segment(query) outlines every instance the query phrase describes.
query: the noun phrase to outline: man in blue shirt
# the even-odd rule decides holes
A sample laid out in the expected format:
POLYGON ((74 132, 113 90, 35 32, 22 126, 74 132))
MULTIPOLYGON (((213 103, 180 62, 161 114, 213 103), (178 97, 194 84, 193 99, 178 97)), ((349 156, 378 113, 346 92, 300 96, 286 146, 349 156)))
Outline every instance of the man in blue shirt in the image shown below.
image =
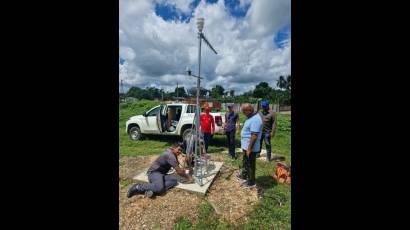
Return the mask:
POLYGON ((241 136, 241 148, 243 152, 243 164, 242 171, 241 175, 238 175, 238 179, 242 182, 241 187, 244 188, 252 188, 256 187, 255 182, 256 154, 261 150, 260 141, 262 133, 263 125, 262 121, 261 116, 254 112, 254 109, 252 105, 248 103, 242 105, 242 112, 247 118, 242 129, 241 136))
POLYGON ((226 135, 227 139, 227 143, 229 151, 229 155, 232 159, 236 159, 235 148, 235 135, 236 131, 239 131, 239 117, 237 113, 233 111, 233 104, 229 103, 231 104, 228 104, 228 111, 225 115, 225 122, 223 125, 223 131, 226 135))

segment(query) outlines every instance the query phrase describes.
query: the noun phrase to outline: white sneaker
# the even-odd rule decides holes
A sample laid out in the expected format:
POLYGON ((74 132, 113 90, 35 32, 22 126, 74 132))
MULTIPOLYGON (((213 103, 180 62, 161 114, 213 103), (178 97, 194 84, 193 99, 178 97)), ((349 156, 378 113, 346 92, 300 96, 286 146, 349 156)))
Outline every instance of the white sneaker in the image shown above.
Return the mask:
POLYGON ((144 193, 145 197, 152 198, 153 196, 153 192, 150 190, 145 191, 145 195, 144 193))

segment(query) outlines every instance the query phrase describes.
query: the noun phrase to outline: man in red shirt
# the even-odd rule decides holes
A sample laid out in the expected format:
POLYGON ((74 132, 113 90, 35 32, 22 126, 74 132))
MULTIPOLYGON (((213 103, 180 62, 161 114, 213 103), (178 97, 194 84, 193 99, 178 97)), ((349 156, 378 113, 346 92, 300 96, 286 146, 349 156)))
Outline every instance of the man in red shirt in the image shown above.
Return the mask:
POLYGON ((204 137, 205 147, 206 152, 208 152, 208 146, 211 139, 211 135, 213 135, 215 130, 214 118, 213 117, 210 113, 211 110, 209 106, 205 106, 204 111, 205 109, 205 114, 201 114, 200 116, 201 126, 201 132, 202 132, 204 137))

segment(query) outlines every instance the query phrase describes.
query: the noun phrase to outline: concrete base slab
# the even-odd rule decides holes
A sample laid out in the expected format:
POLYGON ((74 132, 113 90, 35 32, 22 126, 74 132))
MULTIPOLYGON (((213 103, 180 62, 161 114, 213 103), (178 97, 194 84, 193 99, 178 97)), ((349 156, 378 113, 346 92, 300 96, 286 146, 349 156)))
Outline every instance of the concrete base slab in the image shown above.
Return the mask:
MULTIPOLYGON (((210 165, 209 172, 208 176, 204 176, 203 180, 203 184, 201 187, 199 184, 195 183, 189 184, 180 183, 175 187, 177 188, 192 192, 199 193, 197 194, 205 195, 207 191, 211 185, 216 176, 220 170, 223 164, 223 162, 213 162, 213 165, 210 165)), ((148 177, 146 173, 148 169, 147 167, 144 171, 134 177, 133 179, 140 182, 144 182, 148 183, 148 177)))

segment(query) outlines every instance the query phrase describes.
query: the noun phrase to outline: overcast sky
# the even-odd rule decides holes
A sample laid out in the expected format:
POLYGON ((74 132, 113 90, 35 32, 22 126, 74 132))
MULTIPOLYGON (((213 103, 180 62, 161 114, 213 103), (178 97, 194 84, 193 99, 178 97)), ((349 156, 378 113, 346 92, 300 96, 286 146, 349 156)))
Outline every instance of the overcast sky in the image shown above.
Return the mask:
POLYGON ((187 89, 196 85, 195 79, 184 74, 186 67, 190 67, 195 75, 198 71, 198 44, 196 22, 196 18, 201 17, 205 18, 204 34, 219 54, 216 56, 206 45, 202 45, 201 77, 206 78, 200 83, 209 89, 218 84, 223 86, 227 90, 235 90, 235 95, 253 89, 260 81, 265 81, 274 86, 279 76, 291 74, 291 5, 290 0, 201 0, 119 0, 119 41, 120 69, 119 80, 123 80, 125 92, 132 86, 142 87, 153 86, 167 91, 174 90, 176 86, 176 82, 187 89))

